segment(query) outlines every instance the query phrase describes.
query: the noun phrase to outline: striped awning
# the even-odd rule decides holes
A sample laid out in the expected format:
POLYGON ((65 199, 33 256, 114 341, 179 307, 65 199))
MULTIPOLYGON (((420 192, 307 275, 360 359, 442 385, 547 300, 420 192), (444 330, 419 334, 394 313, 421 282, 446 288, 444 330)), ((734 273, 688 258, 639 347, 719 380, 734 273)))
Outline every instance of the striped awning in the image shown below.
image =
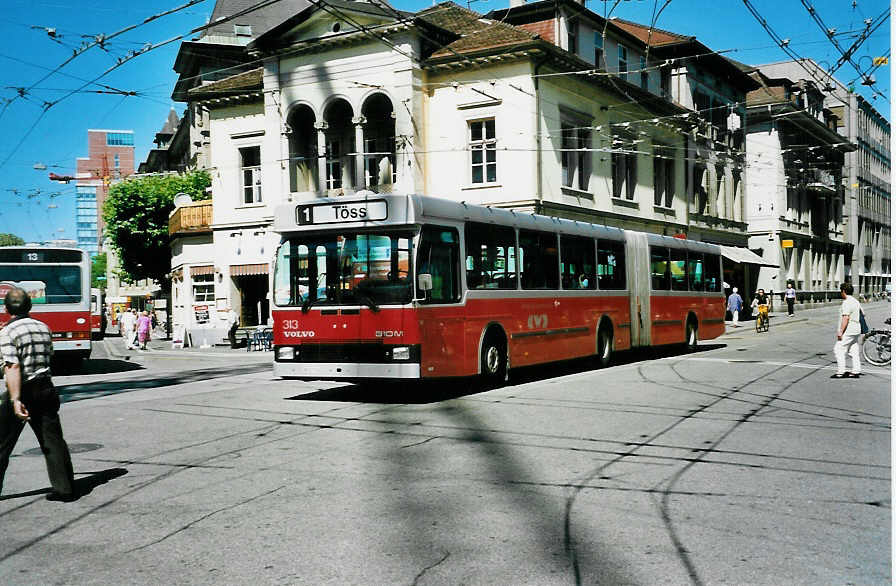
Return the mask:
POLYGON ((739 264, 749 264, 767 267, 779 268, 779 264, 774 262, 768 261, 747 248, 742 247, 719 245, 722 255, 732 261, 739 264))
POLYGON ((190 273, 191 277, 199 275, 210 275, 214 273, 214 265, 203 265, 199 266, 190 266, 190 273))
POLYGON ((252 264, 230 265, 230 276, 268 275, 269 271, 269 265, 266 263, 262 263, 258 264, 252 264))

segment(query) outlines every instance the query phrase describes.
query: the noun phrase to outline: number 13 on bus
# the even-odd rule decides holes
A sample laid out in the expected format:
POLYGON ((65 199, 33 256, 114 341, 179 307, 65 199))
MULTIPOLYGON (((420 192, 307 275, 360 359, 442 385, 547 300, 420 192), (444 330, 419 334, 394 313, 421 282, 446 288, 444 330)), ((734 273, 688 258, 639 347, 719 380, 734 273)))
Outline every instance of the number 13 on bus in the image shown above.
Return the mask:
POLYGON ((415 195, 372 195, 316 200, 312 203, 282 206, 276 210, 274 228, 281 236, 273 277, 274 371, 277 376, 310 379, 416 379, 479 376, 502 382, 512 368, 594 355, 601 366, 609 364, 614 352, 640 346, 683 344, 692 350, 700 339, 711 339, 725 332, 720 249, 710 244, 415 195))

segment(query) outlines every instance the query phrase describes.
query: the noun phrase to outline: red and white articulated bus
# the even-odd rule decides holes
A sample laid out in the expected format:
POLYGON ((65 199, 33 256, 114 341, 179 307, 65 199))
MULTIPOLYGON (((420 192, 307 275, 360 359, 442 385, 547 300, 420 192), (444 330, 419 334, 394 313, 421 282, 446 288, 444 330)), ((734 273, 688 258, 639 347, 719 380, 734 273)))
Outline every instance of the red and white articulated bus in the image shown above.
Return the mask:
MULTIPOLYGON (((45 246, 10 246, 0 248, 0 300, 11 287, 21 287, 29 293, 32 303, 31 316, 46 323, 52 331, 54 354, 57 358, 75 364, 90 356, 91 348, 91 260, 89 254, 82 249, 45 246)), ((0 303, 0 324, 5 325, 10 317, 0 303)))
POLYGON ((480 375, 500 382, 511 368, 596 355, 601 366, 608 364, 614 351, 650 345, 683 344, 695 348, 698 338, 711 339, 725 332, 720 248, 705 243, 415 195, 372 195, 321 200, 278 207, 273 227, 281 236, 273 278, 274 375, 291 378, 364 380, 369 378, 418 379, 480 375))

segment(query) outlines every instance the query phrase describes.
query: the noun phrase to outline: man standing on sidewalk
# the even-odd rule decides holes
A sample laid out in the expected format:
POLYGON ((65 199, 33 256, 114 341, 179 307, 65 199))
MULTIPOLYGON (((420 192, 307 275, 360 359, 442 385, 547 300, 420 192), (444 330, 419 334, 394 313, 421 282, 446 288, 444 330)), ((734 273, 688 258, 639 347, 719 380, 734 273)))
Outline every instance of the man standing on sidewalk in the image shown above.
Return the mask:
POLYGON ((728 298, 728 309, 732 315, 732 327, 739 327, 739 312, 743 305, 743 301, 741 297, 738 293, 738 288, 734 287, 728 298))
POLYGON ((126 349, 131 350, 135 349, 136 325, 137 317, 134 309, 125 311, 121 316, 120 321, 121 333, 126 349))
POLYGON ((229 327, 228 332, 228 336, 231 349, 237 349, 236 332, 239 326, 240 320, 239 315, 234 311, 232 307, 228 306, 227 318, 229 327))
POLYGON ((64 439, 58 412, 60 405, 59 397, 50 377, 50 362, 52 354, 52 335, 46 324, 30 317, 31 299, 23 289, 15 288, 6 293, 4 304, 12 319, 0 332, 0 354, 3 359, 7 391, 0 399, 0 491, 11 454, 26 422, 31 425, 45 458, 49 477, 53 491, 47 498, 51 500, 70 501, 76 499, 72 464, 68 447, 64 439))
POLYGON ((841 296, 843 300, 840 311, 840 319, 838 320, 837 339, 833 349, 837 362, 837 373, 829 378, 859 378, 861 372, 860 349, 859 339, 861 335, 860 316, 862 312, 861 305, 853 296, 854 289, 852 283, 841 283, 840 288, 841 296), (852 372, 846 372, 846 356, 848 352, 851 356, 852 366, 852 372))

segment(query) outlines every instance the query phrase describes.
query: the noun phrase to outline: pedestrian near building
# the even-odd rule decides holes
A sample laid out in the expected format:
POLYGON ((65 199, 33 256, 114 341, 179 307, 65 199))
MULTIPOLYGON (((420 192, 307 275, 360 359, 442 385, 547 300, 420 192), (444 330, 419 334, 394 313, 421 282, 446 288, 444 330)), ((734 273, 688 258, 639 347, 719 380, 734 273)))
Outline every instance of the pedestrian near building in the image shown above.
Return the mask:
POLYGON ((837 363, 837 373, 829 378, 859 378, 861 373, 860 350, 859 338, 861 337, 861 331, 860 318, 862 310, 860 303, 853 295, 854 289, 852 283, 841 283, 840 288, 841 296, 843 300, 840 310, 837 331, 837 341, 833 348, 837 363), (848 352, 851 358, 852 368, 850 372, 846 372, 846 356, 848 352))
POLYGON ((793 282, 788 282, 787 287, 785 291, 785 300, 787 304, 789 318, 794 316, 794 307, 796 296, 796 292, 793 286, 793 282))
POLYGON ((229 326, 228 335, 231 349, 237 349, 236 332, 239 326, 240 320, 239 315, 232 309, 234 308, 228 306, 227 318, 229 326))
POLYGON ((728 298, 728 309, 732 315, 732 327, 739 327, 739 313, 743 306, 743 301, 741 297, 738 293, 738 288, 734 287, 728 298))
POLYGON ((137 337, 140 349, 145 350, 147 342, 149 341, 151 334, 150 334, 152 327, 152 321, 149 315, 149 312, 144 310, 137 320, 136 327, 137 337))
POLYGON ((6 390, 0 398, 0 493, 10 456, 27 421, 34 432, 45 458, 48 474, 53 491, 47 498, 51 500, 71 501, 77 498, 69 449, 64 439, 58 412, 60 405, 58 393, 52 383, 50 372, 50 362, 52 355, 52 335, 47 325, 30 317, 31 299, 23 289, 13 288, 5 295, 4 304, 12 319, 0 332, 0 352, 4 365, 6 390))
POLYGON ((134 309, 132 309, 122 313, 120 320, 121 335, 123 339, 126 349, 130 350, 135 348, 136 325, 137 317, 134 309))

